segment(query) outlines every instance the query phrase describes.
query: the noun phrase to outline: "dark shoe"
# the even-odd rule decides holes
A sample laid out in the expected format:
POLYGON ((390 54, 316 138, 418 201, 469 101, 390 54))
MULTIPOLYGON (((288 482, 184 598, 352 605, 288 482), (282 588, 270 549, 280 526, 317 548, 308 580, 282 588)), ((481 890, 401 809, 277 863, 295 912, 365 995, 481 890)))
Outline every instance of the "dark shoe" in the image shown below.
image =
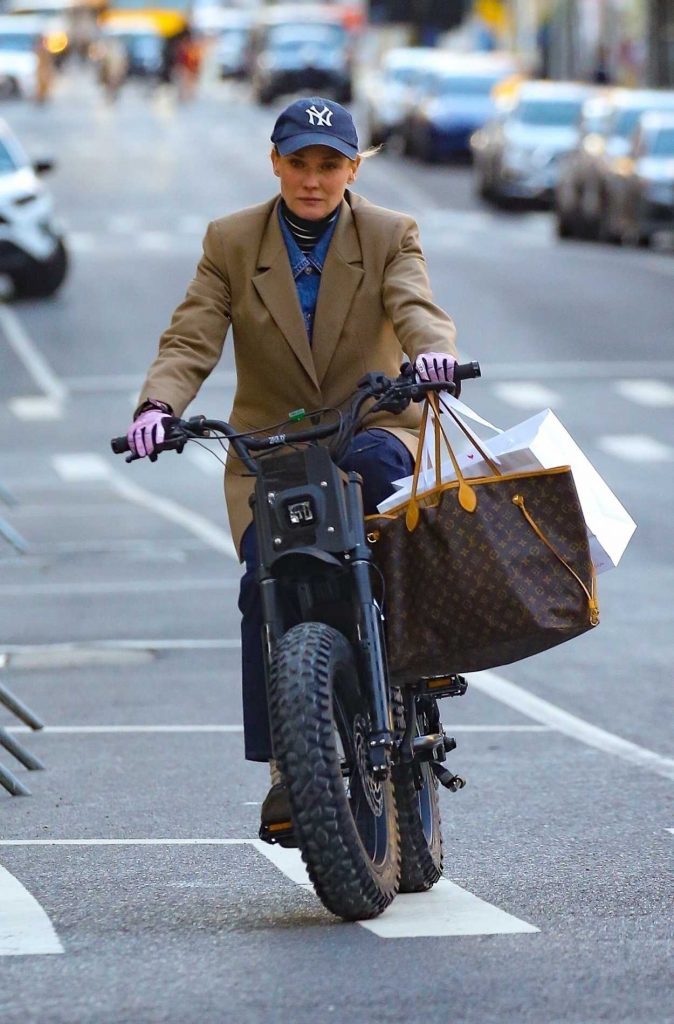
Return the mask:
POLYGON ((263 803, 261 810, 261 824, 259 832, 259 836, 262 841, 272 844, 277 843, 284 847, 297 847, 297 843, 294 838, 293 827, 288 792, 286 784, 281 783, 272 785, 263 803))

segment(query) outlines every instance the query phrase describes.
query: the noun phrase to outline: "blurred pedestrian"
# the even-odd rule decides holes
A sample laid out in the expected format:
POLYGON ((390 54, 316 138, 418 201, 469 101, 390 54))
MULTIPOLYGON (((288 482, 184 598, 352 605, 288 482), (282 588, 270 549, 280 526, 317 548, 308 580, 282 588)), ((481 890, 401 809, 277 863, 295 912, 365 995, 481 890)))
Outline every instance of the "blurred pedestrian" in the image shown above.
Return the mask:
POLYGON ((592 75, 592 81, 597 84, 611 84, 612 78, 609 67, 609 57, 607 49, 604 45, 600 45, 597 50, 595 66, 592 75))
POLYGON ((122 41, 114 36, 110 36, 106 41, 101 64, 101 80, 107 100, 112 103, 117 100, 120 90, 127 78, 129 66, 129 58, 127 50, 122 41))
POLYGON ((49 52, 44 39, 40 38, 36 44, 35 49, 37 59, 35 100, 39 104, 45 103, 49 97, 53 86, 54 76, 54 62, 52 54, 49 52))
POLYGON ((178 97, 181 102, 189 101, 194 98, 200 74, 202 58, 201 46, 194 36, 190 29, 186 29, 179 40, 175 53, 175 69, 177 81, 178 97))

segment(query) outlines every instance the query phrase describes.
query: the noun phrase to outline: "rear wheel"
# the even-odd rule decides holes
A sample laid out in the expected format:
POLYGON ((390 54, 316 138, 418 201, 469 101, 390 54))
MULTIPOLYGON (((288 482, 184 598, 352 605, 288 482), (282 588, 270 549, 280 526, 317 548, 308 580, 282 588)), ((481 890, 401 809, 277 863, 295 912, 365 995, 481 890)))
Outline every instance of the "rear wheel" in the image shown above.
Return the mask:
POLYGON ((270 710, 275 754, 288 789, 296 838, 317 894, 329 911, 347 920, 369 919, 383 912, 398 892, 400 859, 397 818, 392 780, 376 781, 368 767, 367 740, 370 731, 368 703, 362 696, 352 646, 341 633, 321 623, 303 623, 286 632, 275 648, 270 684, 270 710))
MULTIPOLYGON (((401 866, 400 892, 406 893, 427 891, 442 877, 443 853, 440 810, 438 796, 438 782, 428 762, 411 764, 401 763, 395 766, 393 774, 400 832, 401 866)), ((418 706, 417 715, 417 735, 430 731, 426 713, 418 706)), ((396 712, 402 715, 402 723, 404 727, 404 713, 399 691, 394 697, 396 712)))

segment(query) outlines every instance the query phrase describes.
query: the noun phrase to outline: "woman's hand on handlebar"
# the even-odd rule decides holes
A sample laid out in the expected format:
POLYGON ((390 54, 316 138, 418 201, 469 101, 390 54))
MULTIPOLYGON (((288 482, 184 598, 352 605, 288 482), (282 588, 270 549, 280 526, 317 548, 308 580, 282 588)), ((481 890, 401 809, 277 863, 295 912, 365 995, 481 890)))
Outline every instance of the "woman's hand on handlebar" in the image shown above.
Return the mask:
POLYGON ((147 456, 152 457, 155 450, 165 440, 165 421, 171 418, 171 409, 162 403, 156 403, 140 412, 127 431, 127 439, 129 447, 132 453, 141 458, 147 456))
POLYGON ((415 362, 415 370, 421 381, 455 383, 455 396, 458 397, 461 389, 460 380, 455 378, 455 368, 458 362, 451 354, 440 352, 428 352, 420 355, 415 362))

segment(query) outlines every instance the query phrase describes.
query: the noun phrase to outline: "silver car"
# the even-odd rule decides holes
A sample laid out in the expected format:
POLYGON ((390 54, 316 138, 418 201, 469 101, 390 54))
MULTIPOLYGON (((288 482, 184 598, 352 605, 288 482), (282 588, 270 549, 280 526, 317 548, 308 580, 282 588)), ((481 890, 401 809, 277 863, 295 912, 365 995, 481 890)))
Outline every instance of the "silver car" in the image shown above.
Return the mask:
POLYGON ((605 232, 607 240, 639 245, 645 247, 649 245, 655 232, 674 232, 674 112, 668 113, 646 113, 641 116, 628 156, 616 158, 610 166, 606 181, 607 205, 605 232))
POLYGON ((674 90, 644 90, 616 89, 609 92, 610 112, 599 129, 589 133, 566 162, 560 177, 559 190, 564 196, 564 220, 558 230, 562 237, 573 235, 588 239, 610 239, 607 183, 614 161, 627 156, 633 135, 642 114, 651 111, 674 112, 674 90))
POLYGON ((490 123, 474 134, 471 140, 477 191, 484 198, 495 203, 510 201, 545 207, 551 205, 562 159, 576 145, 581 111, 584 103, 592 93, 594 87, 578 83, 531 81, 520 85, 513 103, 500 112, 490 123))

